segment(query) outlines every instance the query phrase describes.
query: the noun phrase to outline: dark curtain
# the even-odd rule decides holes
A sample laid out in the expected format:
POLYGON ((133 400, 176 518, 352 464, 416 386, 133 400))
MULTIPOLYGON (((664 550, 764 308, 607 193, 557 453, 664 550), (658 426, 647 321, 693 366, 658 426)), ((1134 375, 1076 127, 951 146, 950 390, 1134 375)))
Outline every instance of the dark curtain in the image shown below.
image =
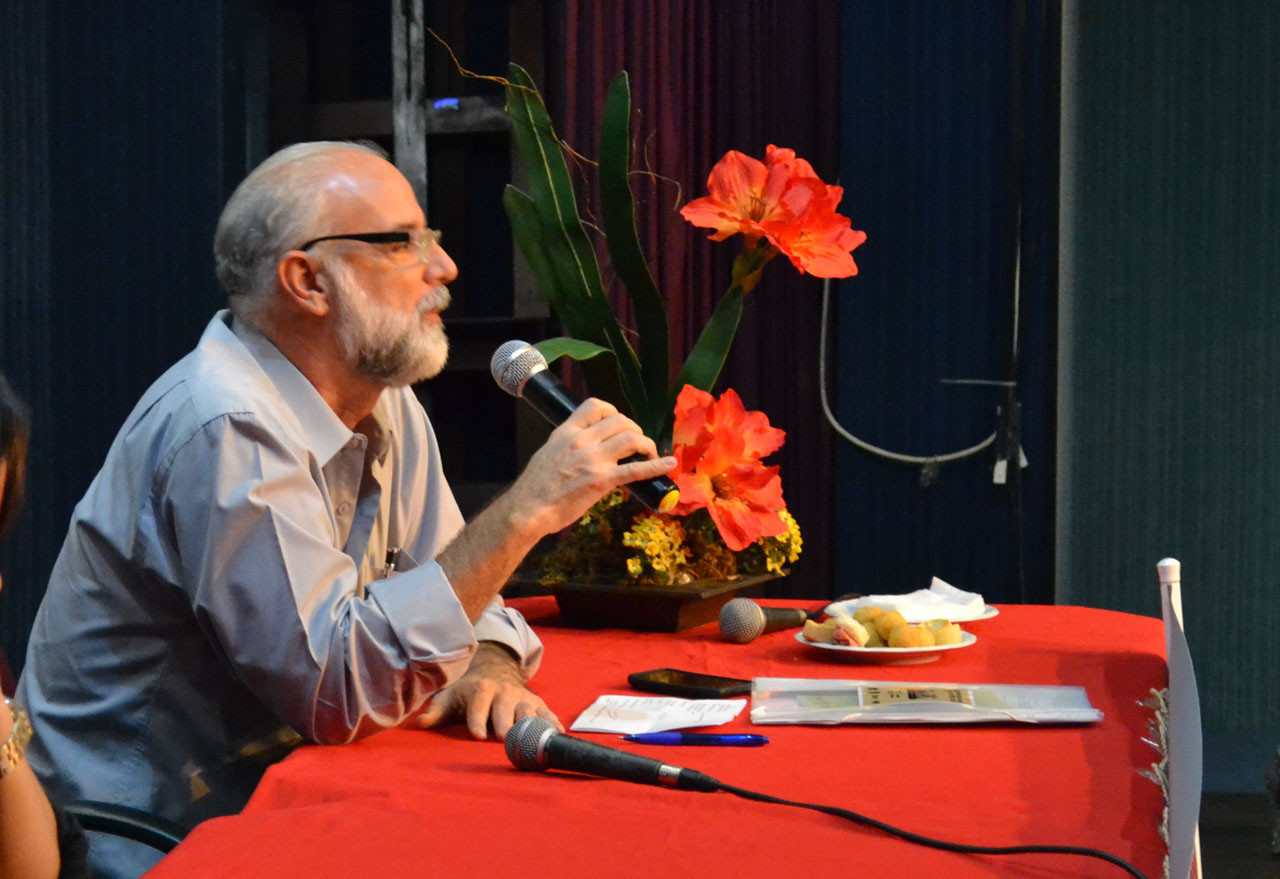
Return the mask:
POLYGON ((0 299, 0 366, 33 410, 27 508, 0 558, 6 585, 0 599, 0 644, 19 673, 27 636, 75 504, 86 491, 121 423, 144 389, 196 342, 205 323, 222 301, 210 266, 213 225, 230 186, 244 174, 243 86, 238 84, 239 0, 176 4, 24 0, 0 4, 0 31, 7 45, 0 55, 0 299))
MULTIPOLYGON (((837 177, 839 113, 839 4, 816 0, 709 3, 702 0, 629 0, 607 3, 567 0, 563 137, 582 154, 594 156, 605 91, 618 70, 628 70, 636 112, 633 165, 649 168, 672 182, 635 184, 641 234, 657 283, 666 296, 672 332, 673 368, 681 363, 729 282, 730 263, 740 248, 740 238, 716 244, 674 212, 681 204, 705 194, 706 177, 717 160, 731 148, 762 159, 767 143, 794 148, 829 183, 837 177)), ((774 594, 816 598, 830 594, 833 485, 832 440, 822 420, 818 394, 817 358, 821 282, 801 275, 781 256, 768 266, 760 286, 748 296, 734 351, 716 390, 734 387, 748 408, 761 410, 789 434, 785 447, 766 462, 780 464, 786 502, 802 528, 806 548, 790 577, 776 585, 774 594)), ((856 193, 847 194, 841 209, 859 229, 856 193)))
POLYGON ((836 567, 867 591, 900 592, 927 587, 933 575, 997 602, 1053 602, 1054 533, 1060 4, 1049 0, 961 3, 920 0, 865 0, 842 5, 842 175, 854 188, 856 214, 870 238, 859 252, 860 277, 842 283, 832 335, 838 371, 835 382, 840 420, 855 436, 892 451, 925 457, 967 449, 1006 425, 998 413, 1010 411, 1006 389, 996 384, 952 384, 945 380, 1015 381, 1021 442, 1030 466, 1010 466, 1004 484, 995 482, 996 449, 943 465, 934 474, 842 444, 836 455, 837 482, 843 487, 835 525, 836 567), (1018 354, 1013 358, 1015 266, 1019 269, 1018 354))

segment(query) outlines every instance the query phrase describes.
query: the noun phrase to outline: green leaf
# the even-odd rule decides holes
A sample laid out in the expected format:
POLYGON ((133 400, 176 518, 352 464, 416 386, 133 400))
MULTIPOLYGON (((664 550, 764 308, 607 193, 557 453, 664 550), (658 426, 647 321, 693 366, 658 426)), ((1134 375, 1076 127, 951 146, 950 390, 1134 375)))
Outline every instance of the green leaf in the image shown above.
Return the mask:
POLYGON ((542 244, 541 227, 535 206, 529 196, 509 184, 503 192, 503 201, 514 237, 520 246, 536 282, 551 307, 567 327, 572 323, 567 315, 571 308, 563 291, 551 260, 542 244))
POLYGON ((602 117, 600 140, 599 177, 602 222, 614 270, 627 290, 633 306, 640 343, 639 362, 648 405, 643 412, 638 412, 640 427, 650 436, 657 436, 667 416, 666 402, 670 394, 669 331, 664 301, 654 282, 637 235, 634 200, 629 182, 630 160, 630 125, 631 105, 628 75, 624 70, 616 76, 608 91, 602 117))
POLYGON ((603 288, 595 252, 578 215, 571 177, 544 105, 529 75, 514 63, 510 67, 507 111, 511 119, 514 137, 522 155, 529 179, 529 201, 533 204, 538 221, 534 229, 527 222, 519 232, 513 218, 513 231, 526 255, 535 247, 540 247, 554 280, 549 282, 556 291, 541 287, 568 332, 573 336, 612 348, 622 392, 631 412, 647 411, 648 405, 638 360, 621 330, 603 288))
POLYGON ((632 414, 618 385, 618 372, 614 361, 612 349, 579 339, 559 337, 537 342, 534 346, 550 364, 564 355, 577 361, 594 395, 606 400, 613 400, 620 410, 627 414, 632 414), (596 359, 602 353, 610 356, 596 359))
POLYGON ((737 331, 743 307, 743 293, 740 287, 734 285, 723 296, 710 319, 697 340, 678 377, 668 408, 672 413, 664 424, 661 441, 668 442, 674 415, 675 398, 686 383, 710 393, 722 370, 737 331))
POLYGON ((550 363, 563 356, 579 361, 584 361, 603 353, 612 353, 611 349, 583 340, 565 337, 557 337, 537 342, 534 346, 543 356, 550 363))

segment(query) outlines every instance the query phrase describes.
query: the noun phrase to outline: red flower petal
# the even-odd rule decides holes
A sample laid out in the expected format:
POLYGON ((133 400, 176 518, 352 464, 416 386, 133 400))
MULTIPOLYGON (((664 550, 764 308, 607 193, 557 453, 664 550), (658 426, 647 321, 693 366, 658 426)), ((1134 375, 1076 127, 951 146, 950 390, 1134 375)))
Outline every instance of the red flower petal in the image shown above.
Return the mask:
POLYGON ((787 530, 786 522, 775 512, 756 509, 737 499, 722 500, 717 498, 707 509, 727 547, 736 552, 745 549, 761 537, 779 535, 787 530))
POLYGON ((678 395, 674 411, 673 444, 677 446, 697 442, 700 434, 704 429, 710 414, 715 404, 714 398, 711 394, 686 384, 678 395))
POLYGON ((777 512, 785 507, 778 467, 762 466, 759 459, 783 445, 785 432, 770 426, 764 413, 746 410, 738 394, 729 388, 718 398, 687 385, 679 394, 675 410, 674 453, 679 464, 671 476, 682 492, 674 514, 681 515, 706 507, 727 546, 738 551, 761 537, 785 533, 786 525, 777 512))

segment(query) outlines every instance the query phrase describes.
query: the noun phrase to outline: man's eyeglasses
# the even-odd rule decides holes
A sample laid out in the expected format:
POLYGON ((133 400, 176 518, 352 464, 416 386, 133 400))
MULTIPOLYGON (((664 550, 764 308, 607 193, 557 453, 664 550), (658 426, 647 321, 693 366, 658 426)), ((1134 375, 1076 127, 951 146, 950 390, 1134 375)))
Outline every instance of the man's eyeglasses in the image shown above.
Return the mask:
POLYGON ((319 237, 306 242, 297 249, 305 251, 322 242, 336 240, 353 240, 371 244, 392 245, 391 250, 393 254, 414 254, 420 262, 424 262, 428 260, 431 249, 440 242, 442 235, 439 231, 425 227, 411 231, 392 231, 371 233, 339 234, 319 237))

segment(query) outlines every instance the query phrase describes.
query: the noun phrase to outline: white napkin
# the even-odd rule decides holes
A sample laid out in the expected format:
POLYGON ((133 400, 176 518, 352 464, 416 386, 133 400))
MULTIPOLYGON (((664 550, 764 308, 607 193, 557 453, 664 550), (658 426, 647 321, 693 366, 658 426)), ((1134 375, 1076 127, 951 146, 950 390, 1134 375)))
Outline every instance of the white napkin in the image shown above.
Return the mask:
POLYGON ((945 619, 955 622, 971 621, 984 615, 987 606, 981 594, 963 591, 934 576, 930 587, 910 593, 897 595, 874 595, 833 603, 825 609, 828 615, 844 614, 852 615, 858 608, 871 605, 898 610, 908 622, 917 623, 937 619, 945 619))

